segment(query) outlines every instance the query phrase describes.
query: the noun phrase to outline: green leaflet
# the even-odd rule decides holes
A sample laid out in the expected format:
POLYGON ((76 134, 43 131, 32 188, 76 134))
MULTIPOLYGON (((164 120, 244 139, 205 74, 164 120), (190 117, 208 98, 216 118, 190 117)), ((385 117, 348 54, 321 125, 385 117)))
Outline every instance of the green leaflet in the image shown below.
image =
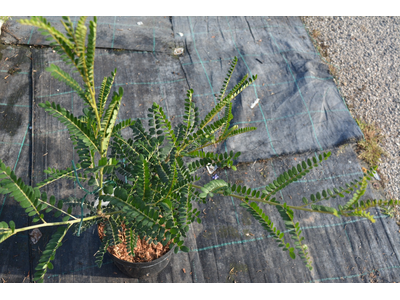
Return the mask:
POLYGON ((4 230, 0 229, 0 243, 1 243, 7 239, 8 238, 12 236, 14 234, 10 231, 12 230, 4 230))
MULTIPOLYGON (((36 187, 41 188, 62 178, 64 178, 75 179, 74 172, 71 168, 67 168, 66 170, 58 170, 53 168, 49 168, 43 172, 51 176, 47 178, 47 179, 41 182, 36 184, 36 187)), ((80 177, 79 178, 82 182, 86 180, 87 180, 87 176, 85 177, 80 177)), ((80 165, 78 163, 77 167, 77 171, 81 170, 82 169, 80 165)))
MULTIPOLYGON (((97 224, 98 220, 97 219, 93 219, 82 223, 81 228, 80 226, 80 231, 79 233, 81 234, 94 225, 97 224)), ((73 235, 77 235, 79 230, 79 223, 76 223, 73 227, 73 235)), ((89 207, 89 209, 93 210, 88 214, 83 216, 86 217, 87 217, 95 215, 96 213, 95 209, 92 207, 89 207)))
POLYGON ((163 111, 162 107, 155 103, 154 102, 152 108, 149 109, 149 112, 154 113, 155 120, 156 119, 159 123, 160 128, 164 131, 165 134, 167 139, 176 147, 177 145, 177 140, 175 135, 172 129, 171 123, 170 122, 163 111))
POLYGON ((62 241, 71 225, 67 227, 59 227, 56 232, 52 235, 43 252, 35 269, 34 281, 39 282, 43 282, 43 280, 48 268, 52 269, 53 267, 50 261, 54 259, 55 253, 58 248, 62 245, 61 241, 62 241))
POLYGON ((109 241, 107 239, 106 241, 102 241, 102 242, 99 249, 95 254, 95 261, 98 267, 101 268, 103 261, 104 254, 105 254, 109 245, 109 241))
MULTIPOLYGON (((225 106, 225 112, 224 116, 225 124, 222 128, 222 136, 227 136, 226 132, 228 131, 230 125, 230 121, 233 119, 232 110, 232 102, 229 102, 229 104, 225 106)), ((224 82, 223 86, 221 90, 220 95, 218 100, 220 101, 224 98, 226 90, 234 70, 236 66, 238 60, 235 56, 231 64, 231 67, 228 72, 227 77, 224 82)), ((243 83, 246 78, 247 78, 247 74, 242 80, 243 83)))
POLYGON ((128 252, 133 256, 135 256, 135 252, 133 251, 137 244, 138 239, 138 235, 131 229, 133 228, 129 228, 129 231, 127 235, 126 233, 126 240, 128 252))
POLYGON ((109 246, 116 245, 120 243, 121 243, 121 241, 119 237, 119 232, 120 228, 121 220, 118 220, 118 217, 112 216, 106 220, 105 221, 105 225, 104 232, 107 236, 107 238, 109 246), (119 221, 118 223, 116 222, 119 221))
POLYGON ((104 108, 108 98, 110 91, 116 75, 117 69, 116 69, 112 72, 110 77, 105 77, 103 80, 98 97, 97 106, 100 117, 103 117, 104 108))
POLYGON ((74 90, 75 90, 80 97, 90 106, 91 106, 90 99, 88 99, 86 94, 80 86, 69 74, 64 71, 59 67, 53 64, 51 64, 51 66, 46 68, 45 70, 51 73, 52 76, 60 81, 64 82, 74 90))
POLYGON ((336 216, 337 217, 339 217, 339 214, 337 210, 331 207, 324 206, 318 205, 314 205, 314 204, 310 206, 314 211, 321 212, 329 212, 336 216))
POLYGON ((285 243, 284 236, 284 232, 279 231, 275 226, 268 216, 264 213, 262 209, 258 207, 258 205, 254 202, 249 203, 248 201, 244 201, 239 205, 245 208, 271 235, 277 242, 279 247, 283 247, 283 251, 288 251, 290 252, 288 253, 293 253, 294 249, 290 248, 290 244, 289 243, 285 243))
MULTIPOLYGON (((224 118, 226 120, 226 124, 222 127, 222 137, 228 137, 229 135, 228 131, 230 126, 230 122, 233 118, 232 111, 232 102, 231 102, 225 107, 225 111, 224 118)), ((231 128, 236 127, 234 130, 238 129, 237 128, 236 125, 231 128)))
MULTIPOLYGON (((298 164, 297 167, 294 167, 290 170, 279 175, 276 180, 265 187, 265 189, 263 192, 265 195, 265 200, 267 200, 281 190, 294 181, 298 180, 307 174, 310 170, 314 168, 314 164, 307 164, 307 159, 298 164)), ((326 160, 330 156, 330 152, 323 154, 326 160)), ((324 160, 321 155, 318 163, 320 163, 324 160)), ((304 203, 304 198, 303 201, 304 203)))
POLYGON ((233 160, 237 158, 240 154, 240 152, 235 153, 234 154, 232 150, 229 154, 225 152, 225 155, 221 155, 211 152, 195 151, 190 153, 190 155, 185 153, 183 155, 185 156, 194 157, 198 157, 202 158, 191 163, 188 163, 187 168, 191 171, 189 172, 194 172, 201 167, 205 167, 210 163, 214 165, 215 164, 216 164, 220 167, 226 167, 224 166, 232 167, 233 165, 233 160))
POLYGON ((80 17, 80 18, 76 26, 76 45, 75 50, 79 58, 78 63, 78 69, 80 69, 84 79, 89 86, 89 84, 88 71, 86 63, 85 54, 86 56, 85 47, 85 43, 86 37, 87 27, 84 25, 87 17, 80 17))
POLYGON ((185 99, 185 113, 183 117, 183 121, 186 125, 184 130, 182 134, 184 140, 192 132, 194 128, 198 123, 198 110, 195 105, 192 98, 193 94, 193 89, 189 89, 187 95, 187 99, 185 99))
POLYGON ((224 139, 227 138, 237 135, 252 131, 256 130, 256 127, 255 127, 237 128, 235 124, 235 126, 228 130, 226 132, 223 137, 224 139))
POLYGON ((1 243, 13 235, 14 235, 15 227, 15 223, 12 221, 10 221, 8 225, 7 223, 3 221, 1 222, 0 223, 0 243, 1 243))
POLYGON ((72 45, 73 44, 74 44, 76 40, 74 28, 73 24, 70 18, 66 16, 63 16, 61 22, 63 25, 66 31, 66 34, 68 38, 72 45))
POLYGON ((112 131, 113 136, 117 133, 126 128, 131 126, 135 124, 136 121, 130 120, 132 119, 129 119, 122 121, 114 126, 113 129, 113 133, 112 131))
POLYGON ((77 136, 86 146, 99 152, 100 152, 97 146, 93 135, 86 127, 84 123, 83 123, 70 112, 64 108, 62 108, 59 104, 51 103, 47 100, 46 103, 39 103, 38 105, 43 108, 53 116, 57 118, 60 122, 67 126, 71 136, 77 136))
POLYGON ((30 18, 30 20, 22 19, 18 20, 19 23, 26 25, 31 25, 45 30, 57 41, 63 46, 69 47, 66 49, 73 49, 74 47, 73 43, 69 40, 60 32, 53 27, 51 25, 44 17, 36 16, 30 18))
POLYGON ((257 76, 254 76, 250 79, 246 81, 247 75, 229 92, 229 93, 226 97, 221 100, 217 104, 206 116, 199 126, 201 130, 202 129, 210 122, 211 122, 214 117, 230 102, 248 86, 255 80, 256 80, 257 76))
MULTIPOLYGON (((336 198, 338 196, 342 197, 345 193, 350 194, 358 185, 360 189, 354 192, 354 195, 352 199, 348 201, 345 206, 342 207, 338 210, 344 210, 349 209, 352 205, 356 204, 360 197, 364 194, 367 187, 368 182, 367 181, 372 179, 368 175, 372 176, 373 168, 371 168, 364 177, 360 180, 355 180, 349 184, 346 183, 346 190, 342 187, 337 188, 333 188, 333 192, 329 189, 318 192, 315 195, 311 193, 310 197, 311 201, 315 203, 332 198, 336 198)), ((306 199, 306 202, 303 201, 306 205, 309 204, 307 198, 303 197, 306 199)))
POLYGON ((119 90, 119 94, 115 92, 113 96, 112 101, 106 111, 101 123, 101 136, 102 134, 101 147, 102 151, 101 155, 105 155, 108 148, 108 146, 113 130, 118 114, 120 107, 121 101, 123 94, 123 90, 120 86, 119 90))
POLYGON ((0 192, 3 194, 9 194, 19 203, 22 208, 26 209, 26 213, 36 214, 44 223, 43 215, 39 213, 38 207, 38 203, 37 198, 40 197, 40 193, 31 187, 25 184, 22 179, 17 177, 14 172, 10 170, 10 168, 5 166, 5 165, 0 158, 0 192))
POLYGON ((210 194, 226 187, 228 187, 228 184, 223 180, 219 179, 217 180, 213 180, 208 183, 201 188, 202 192, 204 192, 199 195, 200 197, 201 198, 205 198, 210 194))
POLYGON ((157 222, 157 212, 152 208, 148 206, 144 203, 138 198, 128 197, 127 191, 123 189, 116 189, 114 192, 114 196, 106 195, 99 196, 102 201, 110 201, 111 204, 123 210, 125 217, 136 226, 141 228, 138 233, 142 236, 146 236, 146 233, 152 230, 152 226, 157 222))
POLYGON ((224 98, 226 90, 232 75, 238 61, 237 57, 235 56, 232 62, 231 61, 231 66, 229 70, 228 71, 227 77, 225 79, 223 85, 221 89, 219 99, 217 100, 221 100, 224 98))
POLYGON ((220 119, 220 120, 208 125, 194 133, 188 136, 184 141, 182 148, 183 148, 192 143, 200 141, 203 139, 209 141, 211 140, 214 144, 216 142, 214 139, 213 135, 221 128, 226 124, 224 119, 220 119))
POLYGON ((94 87, 94 65, 95 53, 96 37, 96 33, 97 19, 95 16, 92 21, 89 22, 89 30, 88 39, 87 50, 86 54, 87 60, 86 64, 88 69, 87 74, 88 74, 88 78, 91 83, 91 86, 94 87))
POLYGON ((360 185, 360 189, 359 189, 356 191, 355 192, 353 198, 348 201, 341 209, 342 211, 350 209, 353 205, 357 205, 359 200, 361 197, 365 192, 368 184, 366 175, 364 176, 360 185))
POLYGON ((141 178, 140 178, 137 186, 139 195, 142 194, 142 201, 144 202, 151 196, 150 185, 150 171, 148 161, 144 160, 143 156, 140 156, 141 163, 142 163, 141 167, 143 167, 142 172, 143 172, 141 178))

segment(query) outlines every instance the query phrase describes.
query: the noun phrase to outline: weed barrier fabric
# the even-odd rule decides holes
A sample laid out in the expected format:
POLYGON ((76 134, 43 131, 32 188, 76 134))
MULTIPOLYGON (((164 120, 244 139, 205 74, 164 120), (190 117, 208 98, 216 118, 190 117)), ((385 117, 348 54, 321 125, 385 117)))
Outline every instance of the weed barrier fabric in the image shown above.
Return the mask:
POLYGON ((299 18, 269 17, 175 17, 172 19, 174 32, 184 34, 177 43, 185 49, 185 54, 180 59, 188 79, 190 87, 194 89, 198 97, 197 102, 207 103, 211 107, 215 105, 231 61, 235 56, 239 59, 229 87, 233 87, 245 74, 258 75, 258 80, 233 101, 233 112, 234 118, 230 123, 239 127, 256 126, 258 131, 230 138, 219 150, 242 151, 239 161, 252 161, 285 154, 299 153, 305 151, 326 149, 360 138, 362 134, 346 107, 326 67, 321 61, 312 44, 299 18), (260 100, 255 107, 251 108, 256 99, 260 100))
MULTIPOLYGON (((0 155, 0 159, 23 180, 25 184, 30 184, 30 163, 31 159, 30 154, 31 134, 30 125, 31 97, 30 99, 32 85, 31 78, 31 54, 29 49, 17 47, 0 45, 0 155)), ((28 243, 29 237, 27 232, 16 235, 5 242, 0 244, 0 274, 1 282, 29 282, 29 247, 28 243)), ((10 197, 0 194, 0 219, 8 222, 13 219, 17 227, 28 226, 28 219, 16 201, 10 197)))
MULTIPOLYGON (((363 134, 350 114, 334 83, 327 66, 322 63, 299 18, 292 17, 165 17, 98 17, 97 47, 102 48, 128 50, 156 55, 161 54, 160 63, 175 58, 176 69, 181 69, 179 78, 187 81, 187 87, 194 90, 193 96, 202 118, 217 102, 218 96, 231 62, 235 56, 239 59, 228 88, 232 88, 245 75, 258 75, 258 79, 233 101, 233 119, 230 124, 241 127, 256 126, 257 131, 233 137, 215 150, 219 152, 232 150, 243 152, 238 160, 243 162, 269 158, 274 156, 326 149, 360 139, 363 134), (184 48, 184 53, 179 56, 173 56, 174 48, 184 48), (258 104, 251 108, 258 98, 258 104)), ((44 45, 49 44, 37 29, 17 23, 13 19, 8 27, 10 31, 17 33, 23 44, 44 45)), ((159 72, 150 65, 137 68, 138 61, 125 61, 122 70, 127 66, 132 73, 128 75, 139 73, 152 79, 159 72)), ((186 90, 176 99, 171 99, 169 94, 158 94, 154 101, 159 97, 167 98, 169 108, 173 107, 177 110, 181 109, 186 90)), ((63 32, 64 30, 57 17, 46 17, 56 28, 63 32)), ((177 74, 172 72, 162 74, 165 81, 176 80, 177 74)), ((132 82, 133 78, 119 74, 116 80, 124 82, 132 82)), ((135 114, 144 114, 148 106, 135 107, 135 114)), ((16 40, 11 35, 5 35, 4 41, 10 43, 16 40)), ((78 17, 71 17, 76 24, 78 17)), ((96 60, 96 68, 102 63, 96 60)), ((116 60, 114 65, 118 66, 121 62, 116 60)), ((222 117, 223 111, 217 117, 222 117)))
MULTIPOLYGON (((152 51, 173 53, 174 41, 172 27, 169 17, 163 16, 151 17, 139 16, 141 17, 115 16, 102 16, 97 18, 97 33, 96 48, 121 49, 144 51, 152 51)), ((16 43, 26 45, 49 45, 50 41, 46 41, 46 37, 39 32, 37 28, 20 24, 15 21, 19 19, 28 19, 31 17, 19 17, 13 17, 13 20, 7 22, 8 30, 14 34, 19 40, 18 42, 12 35, 5 33, 2 39, 5 44, 14 44, 16 43)), ((60 22, 61 17, 50 16, 45 17, 56 29, 65 34, 65 28, 60 22)), ((73 16, 70 18, 74 25, 78 23, 79 17, 73 16)), ((94 17, 88 17, 85 24, 88 28, 89 21, 94 17)))

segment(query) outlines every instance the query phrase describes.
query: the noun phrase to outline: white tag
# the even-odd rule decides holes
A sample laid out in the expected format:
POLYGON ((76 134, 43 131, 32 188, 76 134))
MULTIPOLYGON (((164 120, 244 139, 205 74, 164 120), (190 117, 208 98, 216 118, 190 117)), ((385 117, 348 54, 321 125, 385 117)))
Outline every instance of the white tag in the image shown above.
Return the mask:
MULTIPOLYGON (((97 207, 99 203, 99 199, 97 197, 94 203, 94 207, 97 207)), ((109 201, 104 202, 104 200, 101 205, 102 207, 106 207, 109 203, 109 201)), ((113 191, 115 191, 116 188, 114 186, 113 191)), ((111 193, 111 196, 114 196, 114 192, 112 195, 111 193)))
POLYGON ((380 181, 381 180, 377 172, 375 171, 373 174, 374 178, 380 181))
POLYGON ((252 105, 251 103, 251 109, 253 109, 258 103, 260 99, 258 97, 252 105))
MULTIPOLYGON (((99 203, 99 200, 98 197, 94 203, 94 207, 97 207, 99 203)), ((101 205, 102 207, 106 207, 109 203, 110 202, 105 202, 103 201, 101 205)))
POLYGON ((209 163, 206 167, 209 173, 210 174, 214 173, 218 168, 217 166, 214 166, 209 163))
POLYGON ((183 48, 176 48, 174 51, 174 55, 181 55, 183 52, 183 48))

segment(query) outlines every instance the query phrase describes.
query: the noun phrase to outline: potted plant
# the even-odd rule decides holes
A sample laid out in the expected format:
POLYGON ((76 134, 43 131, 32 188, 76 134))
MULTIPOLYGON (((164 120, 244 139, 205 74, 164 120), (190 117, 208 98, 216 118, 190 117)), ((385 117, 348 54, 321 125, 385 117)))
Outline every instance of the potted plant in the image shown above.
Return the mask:
MULTIPOLYGON (((123 95, 122 87, 108 99, 117 70, 103 80, 99 94, 96 98, 93 72, 96 37, 96 16, 89 23, 89 34, 85 25, 86 17, 81 17, 75 28, 69 17, 63 17, 62 23, 66 31, 66 36, 58 31, 43 17, 33 17, 29 20, 19 20, 23 24, 35 26, 55 41, 51 44, 64 61, 72 65, 80 74, 84 84, 83 88, 66 72, 54 64, 47 68, 51 75, 65 83, 76 91, 85 105, 82 116, 77 117, 58 104, 48 102, 38 104, 50 114, 66 125, 79 156, 79 163, 64 170, 49 169, 45 171, 50 177, 33 187, 26 185, 0 159, 0 193, 11 195, 21 206, 29 216, 34 216, 31 227, 17 228, 12 220, 0 221, 0 243, 18 232, 56 225, 58 230, 53 234, 41 256, 34 277, 35 281, 42 282, 47 269, 52 269, 55 254, 67 232, 73 230, 77 236, 97 223, 102 245, 96 255, 96 261, 100 268, 106 250, 124 252, 123 258, 143 260, 135 249, 151 246, 159 255, 164 254, 154 265, 157 272, 167 262, 172 252, 190 250, 183 244, 191 222, 200 222, 199 213, 191 204, 195 201, 202 201, 216 193, 241 199, 241 204, 277 241, 280 247, 294 259, 298 253, 310 270, 312 263, 302 236, 299 223, 294 221, 294 210, 330 214, 339 217, 356 216, 365 217, 374 222, 373 217, 366 211, 369 207, 395 205, 398 201, 369 200, 365 202, 359 200, 376 168, 372 168, 361 178, 341 188, 324 190, 301 200, 303 205, 293 206, 278 202, 274 195, 291 183, 298 180, 329 157, 329 152, 302 162, 285 172, 261 191, 215 179, 202 186, 194 184, 200 179, 195 172, 210 165, 235 169, 233 162, 241 153, 222 153, 204 152, 204 148, 221 142, 234 135, 242 134, 257 129, 253 127, 241 128, 229 125, 232 118, 232 100, 255 80, 257 76, 248 79, 247 75, 227 93, 228 84, 237 62, 236 57, 232 63, 219 95, 217 105, 201 120, 196 106, 192 98, 193 90, 188 91, 184 102, 185 112, 182 123, 172 127, 161 106, 155 103, 148 109, 149 131, 145 130, 140 119, 116 122, 123 95), (60 200, 41 191, 42 187, 62 178, 68 178, 77 182, 86 193, 84 197, 73 203, 60 200), (294 247, 285 240, 285 234, 277 228, 257 203, 269 204, 276 207, 294 241, 294 247), (336 208, 320 205, 320 201, 344 196, 345 192, 354 196, 344 205, 336 208), (132 131, 131 139, 122 137, 121 130, 129 127, 132 131), (78 204, 82 210, 80 216, 72 215, 72 207, 78 204), (95 202, 86 199, 87 194, 93 194, 99 199, 95 202), (82 184, 94 186, 90 193, 82 184), (214 120, 218 113, 224 114, 219 120, 214 120), (48 215, 51 211, 56 212, 53 216, 48 215)), ((140 276, 144 274, 140 267, 144 262, 133 264, 113 257, 119 268, 131 276, 140 276)))

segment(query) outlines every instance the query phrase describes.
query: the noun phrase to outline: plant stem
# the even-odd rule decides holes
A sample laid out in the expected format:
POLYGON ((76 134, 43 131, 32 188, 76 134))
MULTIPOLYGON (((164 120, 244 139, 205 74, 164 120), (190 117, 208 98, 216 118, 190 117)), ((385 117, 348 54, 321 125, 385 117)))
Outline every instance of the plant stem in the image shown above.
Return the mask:
POLYGON ((104 168, 100 169, 99 174, 99 181, 100 179, 99 185, 100 189, 99 194, 99 202, 98 206, 97 211, 101 213, 102 211, 101 207, 102 201, 100 198, 101 195, 103 195, 103 189, 102 191, 103 185, 103 172, 104 168))
MULTIPOLYGON (((283 206, 283 204, 273 202, 264 200, 258 198, 241 196, 233 194, 229 194, 228 196, 234 197, 239 199, 243 201, 246 199, 272 205, 279 206, 283 206)), ((311 212, 317 212, 311 209, 304 208, 300 206, 291 206, 287 205, 288 208, 296 210, 301 210, 311 212)), ((333 213, 325 211, 317 211, 320 213, 330 214, 333 215, 333 213)), ((199 189, 202 187, 192 184, 191 183, 192 187, 194 187, 199 189)), ((214 193, 223 194, 223 192, 222 191, 218 191, 214 193)))
MULTIPOLYGON (((28 230, 45 227, 56 226, 69 224, 71 225, 75 223, 78 223, 82 220, 80 219, 75 219, 77 220, 72 220, 61 222, 49 223, 45 223, 29 226, 17 229, 15 229, 14 234, 28 230)), ((83 217, 83 222, 94 219, 98 218, 107 217, 116 214, 122 213, 124 211, 120 210, 122 211, 117 211, 102 215, 97 215, 84 218, 83 217)))

